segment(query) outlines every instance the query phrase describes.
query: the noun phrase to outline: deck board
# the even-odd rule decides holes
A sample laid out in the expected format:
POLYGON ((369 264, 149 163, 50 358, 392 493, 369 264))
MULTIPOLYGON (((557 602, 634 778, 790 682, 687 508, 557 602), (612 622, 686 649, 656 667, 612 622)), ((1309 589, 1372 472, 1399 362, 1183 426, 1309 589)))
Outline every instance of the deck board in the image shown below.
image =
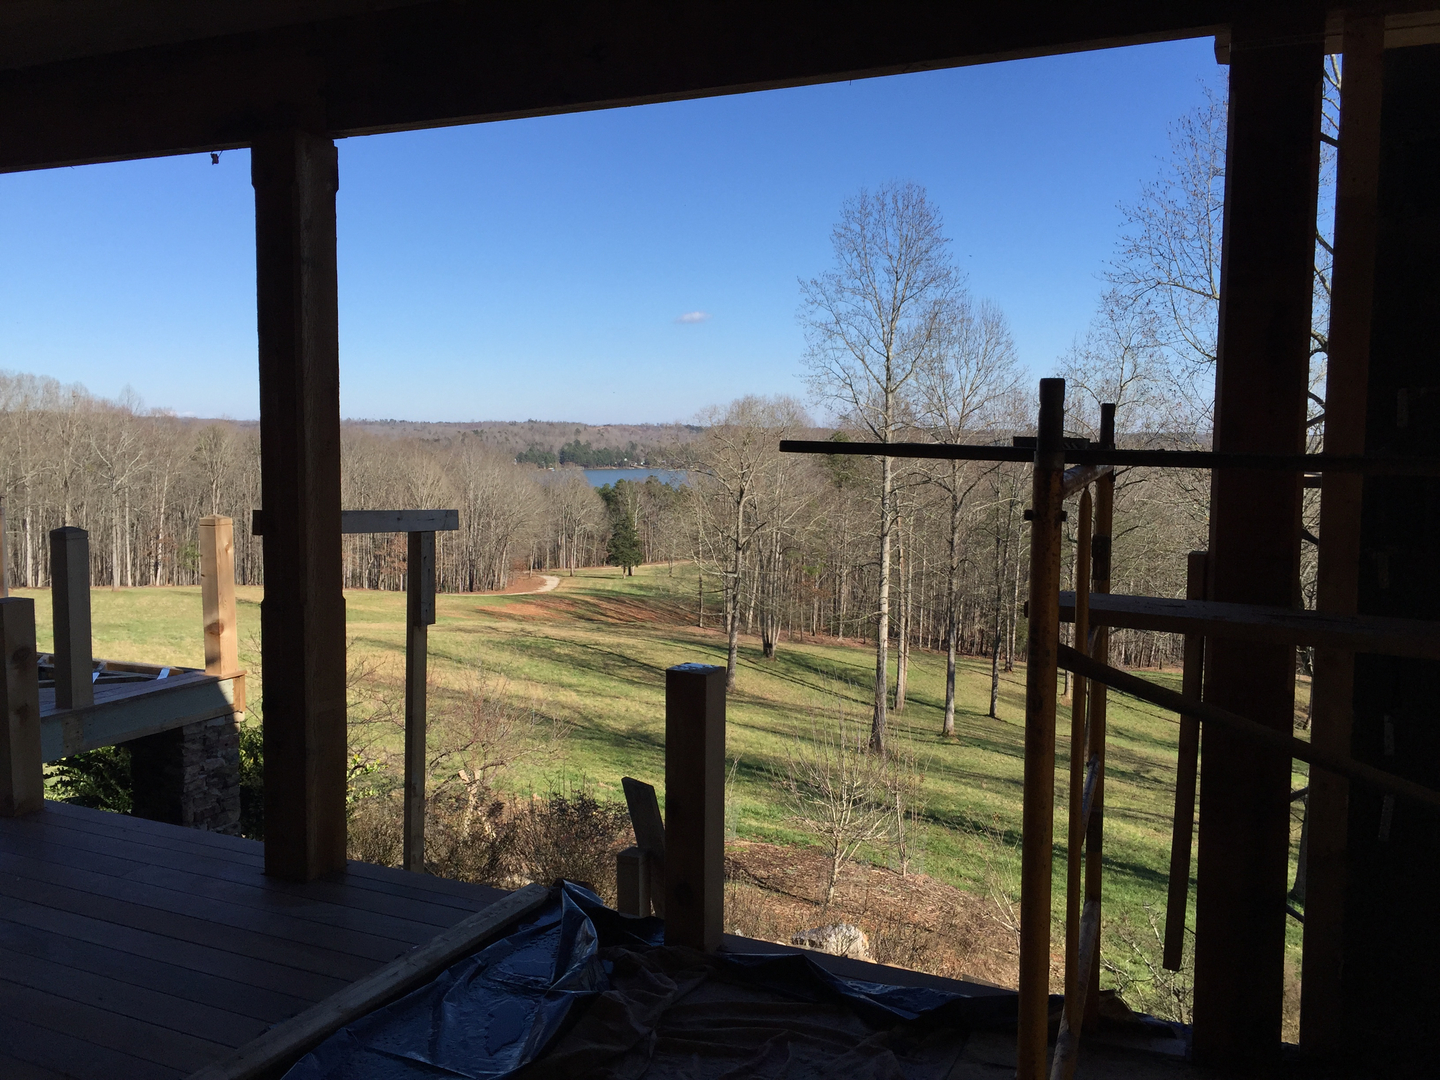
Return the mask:
POLYGON ((45 810, 23 819, 0 819, 0 1077, 19 1080, 166 1080, 180 1078, 434 936, 503 895, 497 890, 353 862, 346 873, 311 883, 276 882, 263 876, 263 847, 256 842, 47 802, 45 810))

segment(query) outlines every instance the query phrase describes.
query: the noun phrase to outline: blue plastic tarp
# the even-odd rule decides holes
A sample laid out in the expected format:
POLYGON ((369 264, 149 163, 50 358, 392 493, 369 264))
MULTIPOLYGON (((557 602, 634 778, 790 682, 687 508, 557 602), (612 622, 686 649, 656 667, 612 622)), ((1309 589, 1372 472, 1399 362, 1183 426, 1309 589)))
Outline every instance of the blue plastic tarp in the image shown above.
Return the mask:
MULTIPOLYGON (((505 937, 451 966, 433 981, 337 1032, 288 1071, 285 1080, 413 1080, 444 1077, 459 1080, 499 1080, 537 1059, 582 1005, 611 988, 612 964, 601 956, 603 950, 656 950, 662 946, 663 922, 618 915, 586 888, 561 881, 551 902, 505 937)), ((931 1017, 971 1029, 1013 1023, 1016 1011, 1013 994, 973 996, 923 987, 885 985, 840 978, 802 954, 759 955, 723 954, 703 960, 723 976, 769 991, 787 1001, 843 1005, 871 1024, 885 1025, 931 1017)))

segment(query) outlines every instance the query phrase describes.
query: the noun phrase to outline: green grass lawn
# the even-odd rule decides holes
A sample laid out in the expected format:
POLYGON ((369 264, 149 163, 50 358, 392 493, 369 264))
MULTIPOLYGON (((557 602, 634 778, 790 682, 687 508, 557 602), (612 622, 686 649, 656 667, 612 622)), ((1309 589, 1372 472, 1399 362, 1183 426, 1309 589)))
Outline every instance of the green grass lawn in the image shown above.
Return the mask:
MULTIPOLYGON (((531 761, 510 774, 505 783, 517 792, 580 783, 619 799, 622 774, 663 785, 663 670, 682 661, 724 663, 724 641, 720 631, 682 625, 693 616, 694 570, 651 565, 628 579, 613 569, 591 569, 563 579, 558 591, 532 596, 441 596, 430 640, 434 711, 443 713, 446 697, 476 679, 568 729, 558 753, 531 761)), ((926 840, 923 870, 941 881, 984 893, 987 855, 993 865, 998 847, 1018 843, 1021 817, 1024 669, 1001 675, 998 719, 988 718, 989 663, 968 658, 962 662, 955 739, 941 739, 944 657, 913 651, 908 706, 891 720, 892 731, 925 765, 926 840)), ((785 843, 808 842, 788 822, 771 780, 790 741, 843 702, 851 715, 866 723, 874 654, 865 644, 780 644, 776 660, 763 660, 757 640, 743 638, 737 685, 728 702, 727 754, 732 763, 731 822, 739 836, 785 843)), ((1105 836, 1106 911, 1145 926, 1145 908, 1163 912, 1167 879, 1178 723, 1173 714, 1114 695, 1110 697, 1105 836)), ((199 588, 93 590, 93 627, 96 656, 193 666, 203 663, 199 588)), ((355 591, 345 593, 351 656, 369 662, 376 684, 397 695, 403 668, 404 594, 355 591)), ((241 658, 252 673, 248 694, 252 703, 263 695, 258 674, 260 588, 238 588, 241 658)), ((1062 704, 1057 741, 1056 912, 1062 911, 1069 713, 1062 704)), ((38 592, 36 613, 42 650, 51 633, 48 593, 38 592)), ((1178 671, 1150 676, 1178 690, 1178 671)), ((1298 927, 1291 922, 1290 946, 1299 948, 1298 927)))

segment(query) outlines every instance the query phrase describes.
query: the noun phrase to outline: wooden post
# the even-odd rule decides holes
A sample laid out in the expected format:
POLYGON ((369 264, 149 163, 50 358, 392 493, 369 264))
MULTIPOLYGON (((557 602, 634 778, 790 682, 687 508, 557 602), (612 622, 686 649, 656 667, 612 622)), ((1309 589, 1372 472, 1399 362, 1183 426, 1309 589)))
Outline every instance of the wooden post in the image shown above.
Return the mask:
POLYGON ((1032 485, 1030 587, 1029 593, 1022 828, 1022 859, 1017 1066, 1018 1080, 1039 1080, 1046 1075, 1052 884, 1056 697, 1063 459, 1064 379, 1040 380, 1038 431, 1032 485))
POLYGON ((0 728, 0 816, 13 817, 42 809, 44 793, 34 602, 32 598, 0 598, 0 692, 0 705, 4 710, 3 724, 0 728))
MULTIPOLYGON (((1071 720, 1068 834, 1067 838, 1065 1018, 1071 1031, 1081 1031, 1084 1010, 1076 1010, 1088 985, 1088 974, 1080 966, 1080 926, 1083 879, 1082 851, 1084 842, 1083 794, 1087 759, 1087 716, 1086 679, 1076 675, 1072 695, 1071 720)), ((1075 597, 1074 635, 1077 650, 1088 653, 1088 598, 1091 570, 1092 497, 1088 487, 1081 494, 1077 526, 1077 544, 1074 579, 1075 597)))
POLYGON ((201 517, 199 526, 200 569, 204 634, 205 667, 206 673, 235 678, 236 713, 243 713, 245 707, 243 678, 240 671, 238 652, 238 628, 236 615, 233 522, 231 518, 222 516, 201 517))
POLYGON ((90 573, 87 531, 69 526, 50 531, 56 708, 63 709, 86 707, 94 703, 90 599, 90 573))
MULTIPOLYGON (((1324 13, 1315 7, 1263 22, 1237 19, 1232 32, 1214 443, 1217 452, 1299 453, 1303 448, 1310 355, 1324 13)), ((1265 749, 1224 728, 1204 728, 1199 830, 1193 1045, 1197 1063, 1264 1068, 1281 1050, 1291 761, 1285 752, 1265 749)), ((1214 601, 1294 606, 1297 601, 1301 520, 1301 478, 1298 472, 1216 469, 1211 482, 1210 593, 1214 601)), ((1295 647, 1212 638, 1207 644, 1204 699, 1288 734, 1293 726, 1295 647)))
MULTIPOLYGON (((1096 774, 1092 792, 1085 846, 1085 903, 1087 912, 1094 905, 1094 940, 1090 955, 1095 958, 1088 971, 1089 986, 1085 996, 1085 1024, 1092 1027, 1098 1020, 1101 934, 1100 912, 1103 878, 1105 768, 1108 708, 1108 689, 1104 684, 1092 680, 1089 684, 1090 694, 1087 756, 1096 774)), ((1096 480, 1095 517, 1091 544, 1092 552, 1090 594, 1109 594, 1111 587, 1111 574, 1115 477, 1113 471, 1096 480)), ((1101 407, 1100 447, 1108 449, 1115 448, 1116 405, 1104 402, 1101 407)), ((1097 625, 1092 655, 1103 663, 1109 663, 1110 629, 1097 625)))
MULTIPOLYGON (((1182 964, 1188 901, 1200 735, 1200 723, 1197 717, 1181 714, 1179 722, 1177 767, 1163 958, 1163 966, 1170 971, 1180 971, 1182 964)), ((1182 694, 1197 700, 1201 698, 1205 639, 1202 634, 1185 634, 1182 685, 1182 694)), ((1187 560, 1187 600, 1205 600, 1207 552, 1191 551, 1187 560)))
POLYGON ((407 620, 405 694, 405 761, 403 859, 405 870, 424 873, 427 758, 427 668, 428 626, 435 623, 435 532, 408 533, 407 588, 407 620))
POLYGON ((332 140, 292 129, 261 136, 251 148, 252 182, 255 190, 261 456, 264 509, 265 597, 261 608, 266 704, 264 723, 266 873, 303 881, 345 867, 346 725, 345 628, 340 539, 340 431, 335 209, 337 162, 332 140))
MULTIPOLYGON (((1341 101, 1335 221, 1335 246, 1326 394, 1325 452, 1341 454, 1364 454, 1376 259, 1384 16, 1346 14, 1344 29, 1344 83, 1341 101)), ((1347 1029, 1342 991, 1349 815, 1349 782, 1325 770, 1311 770, 1306 819, 1306 884, 1300 1044, 1307 1054, 1327 1055, 1343 1045, 1347 1029)), ((1317 564, 1317 610, 1348 614, 1357 613, 1363 481, 1359 474, 1331 473, 1322 477, 1320 530, 1323 540, 1317 564)), ((1355 660, 1352 651, 1316 648, 1312 686, 1312 744, 1336 755, 1351 755, 1355 660)))
POLYGON ((666 806, 665 943, 714 952, 719 947, 723 930, 724 757, 725 738, 725 667, 683 663, 666 671, 666 806))

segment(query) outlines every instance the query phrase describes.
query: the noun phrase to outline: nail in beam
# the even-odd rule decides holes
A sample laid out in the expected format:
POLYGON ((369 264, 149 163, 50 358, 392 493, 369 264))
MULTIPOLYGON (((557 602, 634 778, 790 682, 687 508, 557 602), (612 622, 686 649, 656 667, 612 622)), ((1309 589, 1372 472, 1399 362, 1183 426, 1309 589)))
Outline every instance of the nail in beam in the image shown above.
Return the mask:
POLYGON ((1022 861, 1017 1070, 1018 1080, 1039 1080, 1047 1074, 1047 1044, 1052 882, 1058 612, 1061 542, 1060 519, 1064 465, 1062 447, 1065 384, 1063 379, 1042 379, 1033 481, 1022 829, 1022 861))
MULTIPOLYGON (((1318 168, 1318 114, 1323 54, 1323 11, 1278 20, 1235 22, 1232 33, 1229 112, 1214 445, 1217 452, 1298 453, 1303 449, 1309 360, 1318 168)), ((1290 759, 1222 728, 1202 730, 1193 1046, 1197 1062, 1257 1067, 1280 1053, 1289 832, 1290 759)), ((1215 601, 1293 606, 1298 578, 1301 490, 1300 476, 1218 468, 1212 478, 1210 592, 1215 601)), ((1207 643, 1204 699, 1288 734, 1293 723, 1295 648, 1218 639, 1207 643)))
POLYGON ((68 526, 50 531, 50 540, 56 708, 63 709, 88 707, 94 703, 90 599, 90 572, 87 531, 68 526))
POLYGON ((254 141, 251 158, 255 197, 262 479, 266 514, 264 545, 265 597, 262 604, 262 644, 266 694, 264 733, 266 874, 306 881, 345 866, 345 761, 346 757, 345 628, 340 539, 340 435, 335 209, 338 161, 331 139, 292 129, 268 134, 254 141))
POLYGON ((725 671, 724 667, 685 663, 666 671, 666 806, 665 943, 714 952, 719 947, 723 930, 724 772, 725 744, 725 671))

